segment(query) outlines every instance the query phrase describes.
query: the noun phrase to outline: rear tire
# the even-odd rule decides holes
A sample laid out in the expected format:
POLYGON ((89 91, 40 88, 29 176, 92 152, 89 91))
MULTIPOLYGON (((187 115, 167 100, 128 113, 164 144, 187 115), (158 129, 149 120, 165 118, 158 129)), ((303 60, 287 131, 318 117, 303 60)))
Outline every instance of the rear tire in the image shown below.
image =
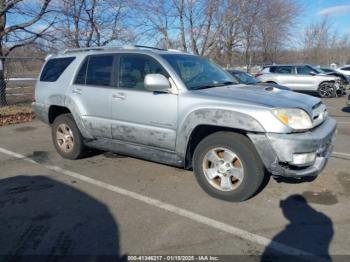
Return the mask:
POLYGON ((54 145, 57 151, 63 158, 68 159, 75 160, 73 159, 78 159, 83 155, 85 151, 85 147, 83 142, 83 138, 76 124, 72 115, 70 114, 63 114, 56 117, 53 123, 52 128, 52 137, 54 145))
POLYGON ((205 192, 212 196, 226 201, 237 202, 246 200, 253 196, 260 188, 264 180, 265 174, 263 165, 255 148, 249 139, 243 135, 231 132, 218 132, 208 136, 201 141, 196 148, 193 157, 193 169, 197 180, 199 184, 205 192))

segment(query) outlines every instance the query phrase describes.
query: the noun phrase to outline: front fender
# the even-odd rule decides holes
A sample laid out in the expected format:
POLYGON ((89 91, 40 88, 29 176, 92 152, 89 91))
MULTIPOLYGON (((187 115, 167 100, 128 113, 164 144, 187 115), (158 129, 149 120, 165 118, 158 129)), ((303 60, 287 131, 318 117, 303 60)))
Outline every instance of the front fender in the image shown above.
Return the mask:
POLYGON ((230 110, 222 109, 198 109, 187 115, 187 116, 180 126, 179 126, 177 139, 176 144, 176 151, 181 157, 185 157, 188 143, 191 135, 193 131, 197 126, 202 125, 206 125, 217 126, 242 130, 253 132, 265 132, 265 131, 261 124, 255 119, 249 115, 242 113, 230 110))

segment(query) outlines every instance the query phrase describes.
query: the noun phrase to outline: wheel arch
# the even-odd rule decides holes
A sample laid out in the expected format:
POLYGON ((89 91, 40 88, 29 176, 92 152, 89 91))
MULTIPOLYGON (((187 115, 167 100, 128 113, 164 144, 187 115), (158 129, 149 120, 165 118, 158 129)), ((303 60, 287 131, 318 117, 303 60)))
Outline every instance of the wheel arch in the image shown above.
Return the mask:
POLYGON ((60 115, 68 113, 72 113, 71 112, 67 107, 58 105, 51 105, 49 108, 48 115, 48 119, 50 124, 52 124, 55 119, 60 115))
POLYGON ((196 145, 198 145, 199 141, 208 135, 220 131, 230 131, 246 135, 247 132, 265 132, 265 131, 261 124, 253 117, 244 113, 225 109, 199 109, 192 112, 188 115, 179 128, 176 143, 176 149, 177 153, 184 161, 186 169, 190 166, 192 153, 196 145))
POLYGON ((201 125, 196 126, 190 135, 187 145, 186 150, 185 159, 184 163, 185 169, 191 169, 192 167, 192 158, 195 150, 199 143, 205 138, 214 133, 221 132, 223 131, 236 133, 241 134, 245 136, 249 139, 247 135, 247 131, 242 129, 232 128, 222 126, 218 126, 205 124, 201 124, 201 125))
POLYGON ((88 128, 87 128, 83 118, 81 116, 85 114, 79 110, 80 107, 76 104, 74 100, 69 97, 64 97, 63 95, 61 96, 56 96, 54 97, 56 102, 59 102, 57 103, 51 103, 51 104, 48 111, 48 118, 49 124, 52 124, 55 118, 60 115, 62 114, 69 113, 71 114, 77 126, 83 137, 89 139, 93 139, 93 137, 90 133, 88 128))
POLYGON ((265 81, 265 83, 275 84, 279 84, 275 81, 268 80, 270 81, 265 81))

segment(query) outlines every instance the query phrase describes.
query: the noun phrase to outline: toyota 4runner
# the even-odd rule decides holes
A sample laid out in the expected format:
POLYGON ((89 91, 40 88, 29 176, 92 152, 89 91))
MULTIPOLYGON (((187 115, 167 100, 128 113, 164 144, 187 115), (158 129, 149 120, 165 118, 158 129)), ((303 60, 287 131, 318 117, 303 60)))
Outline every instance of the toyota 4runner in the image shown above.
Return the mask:
POLYGON ((69 159, 76 159, 82 156, 86 148, 95 148, 193 170, 200 186, 209 194, 218 198, 230 201, 243 201, 254 195, 261 187, 266 175, 292 177, 317 176, 323 169, 332 150, 332 142, 336 129, 336 121, 328 116, 325 105, 317 98, 268 86, 263 88, 236 84, 229 74, 214 63, 205 58, 172 50, 166 50, 136 46, 117 48, 92 48, 67 50, 60 54, 48 57, 36 85, 33 107, 37 118, 51 125, 54 146, 62 157, 69 159))

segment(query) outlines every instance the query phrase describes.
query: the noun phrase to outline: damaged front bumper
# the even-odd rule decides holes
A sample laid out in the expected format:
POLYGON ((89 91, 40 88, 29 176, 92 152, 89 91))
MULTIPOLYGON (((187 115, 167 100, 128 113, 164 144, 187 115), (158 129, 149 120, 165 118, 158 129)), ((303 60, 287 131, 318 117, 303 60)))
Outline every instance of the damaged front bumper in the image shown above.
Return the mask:
POLYGON ((307 132, 286 134, 269 133, 265 134, 253 133, 248 134, 249 138, 252 140, 266 168, 272 175, 277 176, 294 177, 298 178, 306 176, 317 176, 324 168, 333 150, 333 143, 336 131, 336 122, 333 118, 327 118, 321 125, 307 132), (306 153, 315 153, 316 157, 312 163, 304 165, 297 165, 293 164, 293 155, 306 153))

